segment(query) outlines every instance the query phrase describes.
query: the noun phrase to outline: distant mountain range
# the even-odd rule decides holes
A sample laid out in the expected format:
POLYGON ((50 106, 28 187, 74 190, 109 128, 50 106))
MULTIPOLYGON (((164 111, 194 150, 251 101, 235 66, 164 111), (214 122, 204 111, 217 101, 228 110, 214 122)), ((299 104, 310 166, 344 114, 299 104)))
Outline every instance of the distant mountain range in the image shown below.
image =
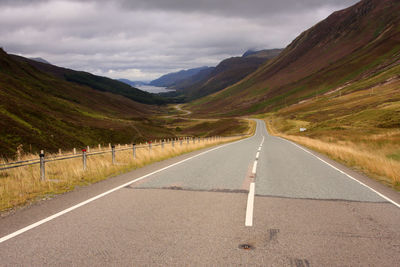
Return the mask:
POLYGON ((181 71, 164 75, 158 79, 151 82, 151 85, 165 86, 177 90, 177 92, 163 94, 166 95, 174 95, 180 97, 185 101, 189 101, 195 99, 208 95, 223 89, 228 86, 233 84, 247 76, 268 60, 273 58, 279 54, 283 49, 269 49, 271 50, 247 51, 242 57, 234 57, 226 59, 221 62, 215 67, 203 67, 181 71))
POLYGON ((122 82, 129 85, 133 87, 138 87, 150 84, 148 82, 138 81, 132 81, 128 79, 118 79, 118 81, 122 82))
POLYGON ((229 86, 234 84, 253 72, 264 63, 273 58, 279 55, 282 49, 271 49, 269 50, 265 50, 248 52, 240 57, 234 57, 223 60, 214 68, 210 68, 205 71, 191 77, 176 84, 175 88, 185 96, 186 101, 190 101, 222 90, 229 86))
POLYGON ((194 68, 193 69, 183 70, 176 72, 166 74, 157 79, 154 80, 149 83, 149 85, 163 87, 174 87, 177 83, 181 81, 189 78, 195 75, 201 71, 209 68, 206 66, 202 67, 194 68))
MULTIPOLYGON (((236 83, 226 87, 217 94, 210 95, 193 104, 193 109, 200 113, 209 114, 222 114, 237 115, 267 112, 323 94, 339 88, 345 88, 342 92, 347 93, 353 90, 358 90, 366 87, 365 79, 373 77, 380 78, 375 80, 376 85, 384 81, 388 76, 379 76, 384 72, 389 76, 391 70, 395 78, 400 73, 396 73, 395 69, 400 63, 400 0, 363 0, 351 7, 335 12, 324 20, 302 33, 275 58, 261 65, 257 70, 236 83)), ((368 83, 368 87, 374 85, 368 83)))

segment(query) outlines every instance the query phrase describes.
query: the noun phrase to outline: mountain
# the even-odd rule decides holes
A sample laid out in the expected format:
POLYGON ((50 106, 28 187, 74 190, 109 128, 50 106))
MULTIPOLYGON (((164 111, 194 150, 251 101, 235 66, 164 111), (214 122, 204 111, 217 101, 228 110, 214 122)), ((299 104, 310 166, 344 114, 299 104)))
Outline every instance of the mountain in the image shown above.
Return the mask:
POLYGON ((11 55, 15 60, 26 63, 41 71, 61 79, 81 85, 89 86, 93 89, 104 92, 108 92, 124 96, 135 101, 146 104, 165 104, 167 101, 159 96, 140 90, 120 81, 100 76, 94 75, 90 73, 82 71, 77 71, 60 67, 46 63, 39 62, 34 60, 14 55, 11 55))
POLYGON ((133 81, 126 79, 118 79, 118 81, 122 82, 131 86, 134 87, 146 85, 148 84, 148 82, 138 81, 133 81))
POLYGON ((201 84, 203 82, 207 80, 215 69, 217 67, 209 67, 200 71, 196 74, 190 77, 180 81, 176 82, 172 89, 174 89, 178 90, 178 94, 180 92, 181 94, 185 92, 185 89, 189 88, 199 83, 201 84))
POLYGON ((256 57, 269 59, 273 58, 279 54, 284 49, 266 49, 262 50, 247 50, 242 56, 243 58, 248 57, 256 57))
POLYGON ((122 82, 129 85, 133 87, 135 86, 135 82, 132 81, 127 79, 118 79, 118 81, 122 82))
POLYGON ((273 111, 288 105, 296 103, 337 90, 344 94, 374 86, 391 78, 386 75, 378 76, 384 72, 389 71, 393 77, 400 74, 394 70, 400 61, 400 2, 396 0, 364 0, 344 10, 335 12, 327 18, 301 34, 276 57, 264 64, 249 76, 217 93, 206 97, 192 104, 194 110, 199 113, 237 115, 273 111), (369 83, 362 83, 368 79, 369 83))
POLYGON ((271 50, 251 51, 252 52, 247 51, 242 57, 234 57, 226 59, 219 63, 215 68, 211 68, 204 70, 193 76, 189 79, 183 80, 175 84, 174 88, 181 92, 188 101, 195 99, 217 92, 229 86, 234 84, 253 72, 265 62, 277 56, 283 49, 269 49, 271 50))
MULTIPOLYGON (((92 89, 91 87, 78 84, 39 70, 30 64, 31 60, 9 55, 0 48, 0 156, 11 157, 15 154, 16 148, 22 144, 25 151, 37 153, 40 149, 44 149, 48 152, 55 151, 59 148, 65 149, 74 147, 79 148, 88 145, 115 143, 126 143, 145 140, 149 138, 171 136, 170 131, 156 125, 149 118, 156 114, 158 107, 142 104, 122 96, 92 89)), ((59 68, 50 67, 54 70, 60 70, 60 75, 66 71, 59 68)))
POLYGON ((253 55, 257 53, 257 51, 255 50, 248 50, 241 56, 244 57, 245 57, 253 55))
POLYGON ((177 72, 171 73, 166 74, 157 79, 150 82, 149 85, 163 87, 172 87, 178 82, 182 80, 187 79, 203 70, 207 69, 209 67, 204 66, 202 67, 185 70, 182 70, 177 72))
POLYGON ((37 58, 29 58, 32 60, 43 63, 48 64, 52 64, 50 63, 44 59, 40 57, 35 57, 37 58))

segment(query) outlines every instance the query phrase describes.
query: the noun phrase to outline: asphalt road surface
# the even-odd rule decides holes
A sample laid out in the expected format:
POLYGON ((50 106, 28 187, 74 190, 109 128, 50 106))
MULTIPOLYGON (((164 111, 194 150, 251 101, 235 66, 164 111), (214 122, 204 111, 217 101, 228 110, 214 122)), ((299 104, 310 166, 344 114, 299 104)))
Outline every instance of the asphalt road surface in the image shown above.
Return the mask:
POLYGON ((15 212, 0 219, 0 266, 46 266, 69 265, 77 266, 208 265, 309 266, 400 266, 400 197, 398 193, 319 155, 280 138, 269 136, 262 121, 257 121, 257 130, 254 136, 234 143, 192 153, 152 165, 57 197, 15 212))

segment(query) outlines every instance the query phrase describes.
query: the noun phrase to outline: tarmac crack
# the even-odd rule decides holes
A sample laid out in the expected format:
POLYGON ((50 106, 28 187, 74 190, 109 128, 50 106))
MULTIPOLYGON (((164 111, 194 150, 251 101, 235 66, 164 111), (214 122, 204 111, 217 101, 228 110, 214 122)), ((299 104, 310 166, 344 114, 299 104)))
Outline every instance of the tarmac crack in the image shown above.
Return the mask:
POLYGON ((218 189, 220 188, 214 189, 205 189, 187 188, 179 186, 158 187, 135 187, 131 185, 129 185, 124 187, 125 189, 136 190, 168 190, 183 191, 202 192, 213 192, 232 193, 238 193, 247 194, 249 190, 239 189, 218 189))

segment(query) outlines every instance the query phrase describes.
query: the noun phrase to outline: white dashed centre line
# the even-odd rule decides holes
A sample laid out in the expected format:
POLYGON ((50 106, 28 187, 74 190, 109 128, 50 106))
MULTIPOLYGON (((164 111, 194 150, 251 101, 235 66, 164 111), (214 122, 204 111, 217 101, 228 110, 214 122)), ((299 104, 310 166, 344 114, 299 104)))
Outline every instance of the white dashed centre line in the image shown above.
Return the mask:
POLYGON ((253 219, 254 201, 255 188, 255 184, 254 182, 250 184, 249 192, 248 196, 246 213, 245 226, 251 227, 253 224, 253 219))
POLYGON ((254 162, 252 170, 252 174, 255 175, 256 174, 257 164, 258 161, 257 160, 255 161, 254 162))
MULTIPOLYGON (((250 185, 248 196, 246 212, 245 226, 250 227, 253 225, 253 216, 254 204, 255 186, 255 182, 251 182, 250 185)), ((261 149, 264 142, 264 135, 261 143, 257 151, 256 155, 256 159, 253 164, 252 172, 253 178, 254 178, 256 174, 258 161, 261 149)))

